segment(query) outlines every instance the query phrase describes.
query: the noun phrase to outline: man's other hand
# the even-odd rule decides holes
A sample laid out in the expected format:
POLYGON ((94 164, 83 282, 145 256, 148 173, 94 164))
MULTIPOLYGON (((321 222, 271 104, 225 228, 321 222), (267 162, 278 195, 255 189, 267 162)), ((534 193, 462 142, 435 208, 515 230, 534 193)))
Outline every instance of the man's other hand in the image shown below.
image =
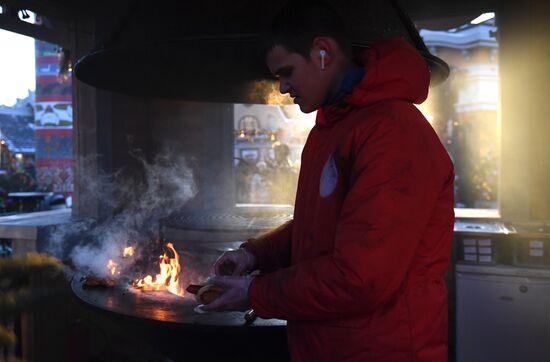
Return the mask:
POLYGON ((243 248, 241 248, 236 250, 225 252, 218 258, 214 265, 215 274, 219 276, 238 276, 243 275, 252 270, 256 267, 256 259, 252 253, 243 248))
POLYGON ((216 276, 209 279, 207 283, 221 286, 225 290, 223 294, 209 304, 202 304, 197 307, 199 313, 204 312, 233 311, 245 311, 251 308, 248 299, 248 289, 252 281, 255 276, 249 275, 245 276, 216 276))

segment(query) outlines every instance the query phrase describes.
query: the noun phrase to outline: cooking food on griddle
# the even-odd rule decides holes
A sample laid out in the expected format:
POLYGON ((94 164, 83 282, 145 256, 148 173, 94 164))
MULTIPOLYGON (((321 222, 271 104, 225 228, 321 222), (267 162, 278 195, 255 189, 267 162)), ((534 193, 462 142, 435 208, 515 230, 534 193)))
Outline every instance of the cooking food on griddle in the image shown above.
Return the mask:
POLYGON ((224 290, 221 286, 215 284, 199 285, 195 285, 191 284, 185 289, 188 293, 195 294, 196 301, 202 304, 209 304, 223 294, 224 290))
POLYGON ((186 288, 186 291, 192 294, 196 295, 201 288, 203 287, 203 285, 199 285, 191 284, 186 288))
POLYGON ((115 281, 111 279, 107 278, 100 278, 96 276, 92 275, 88 275, 81 278, 82 284, 83 287, 88 288, 109 288, 114 286, 115 285, 115 281))

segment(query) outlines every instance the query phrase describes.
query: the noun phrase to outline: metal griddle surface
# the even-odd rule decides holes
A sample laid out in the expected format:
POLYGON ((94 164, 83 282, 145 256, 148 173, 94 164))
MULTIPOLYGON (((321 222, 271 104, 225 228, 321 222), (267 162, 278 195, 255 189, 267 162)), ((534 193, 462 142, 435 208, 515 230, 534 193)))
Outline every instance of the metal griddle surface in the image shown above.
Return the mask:
POLYGON ((262 231, 272 229, 279 226, 292 218, 292 214, 282 211, 268 215, 244 214, 239 214, 220 211, 198 211, 184 211, 176 213, 163 220, 165 226, 184 230, 207 231, 215 232, 224 231, 240 231, 244 230, 253 231, 262 231))
POLYGON ((275 319, 266 320, 258 318, 249 326, 244 325, 244 312, 223 312, 203 314, 198 314, 193 310, 197 305, 193 295, 179 297, 166 292, 143 292, 134 288, 117 285, 111 288, 83 288, 80 277, 75 276, 71 283, 72 290, 82 301, 97 308, 129 317, 161 323, 173 324, 182 327, 190 326, 203 327, 244 327, 248 328, 271 327, 282 327, 286 325, 286 321, 275 319))

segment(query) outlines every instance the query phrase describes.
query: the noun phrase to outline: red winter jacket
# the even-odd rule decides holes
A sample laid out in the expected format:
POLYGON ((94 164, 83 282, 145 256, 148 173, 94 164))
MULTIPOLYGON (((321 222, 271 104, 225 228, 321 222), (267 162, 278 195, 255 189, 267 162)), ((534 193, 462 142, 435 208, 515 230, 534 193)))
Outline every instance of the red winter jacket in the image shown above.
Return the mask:
POLYGON ((447 361, 447 294, 443 278, 449 262, 454 219, 453 183, 454 177, 452 162, 431 126, 413 104, 422 102, 427 98, 429 73, 426 63, 413 47, 399 39, 390 39, 377 44, 362 55, 366 70, 364 77, 342 101, 321 108, 304 149, 293 220, 264 236, 243 245, 257 257, 261 274, 253 280, 249 290, 249 300, 258 315, 264 318, 288 319, 288 344, 293 361, 438 361, 447 361))

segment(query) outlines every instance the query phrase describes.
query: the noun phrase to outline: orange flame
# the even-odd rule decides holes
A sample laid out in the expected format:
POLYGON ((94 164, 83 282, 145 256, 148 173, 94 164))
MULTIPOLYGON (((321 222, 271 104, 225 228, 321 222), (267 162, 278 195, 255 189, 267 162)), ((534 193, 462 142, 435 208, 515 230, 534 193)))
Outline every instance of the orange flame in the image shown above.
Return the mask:
POLYGON ((293 104, 292 98, 287 94, 281 94, 280 91, 278 82, 274 80, 262 80, 253 82, 248 85, 249 89, 249 96, 250 98, 258 101, 262 101, 267 104, 273 105, 280 104, 293 104))
POLYGON ((159 257, 159 261, 160 273, 153 278, 151 275, 145 277, 137 280, 133 283, 134 287, 139 288, 145 291, 151 291, 166 290, 171 293, 180 296, 184 296, 184 291, 182 287, 179 283, 179 275, 181 268, 179 262, 180 257, 174 248, 172 243, 168 243, 167 246, 174 254, 174 258, 169 258, 166 253, 165 253, 159 257))
POLYGON ((111 274, 111 275, 115 275, 117 272, 117 263, 110 259, 108 262, 107 267, 109 270, 111 274))
POLYGON ((125 247, 123 251, 123 257, 133 256, 134 254, 134 248, 130 246, 129 247, 125 247))

